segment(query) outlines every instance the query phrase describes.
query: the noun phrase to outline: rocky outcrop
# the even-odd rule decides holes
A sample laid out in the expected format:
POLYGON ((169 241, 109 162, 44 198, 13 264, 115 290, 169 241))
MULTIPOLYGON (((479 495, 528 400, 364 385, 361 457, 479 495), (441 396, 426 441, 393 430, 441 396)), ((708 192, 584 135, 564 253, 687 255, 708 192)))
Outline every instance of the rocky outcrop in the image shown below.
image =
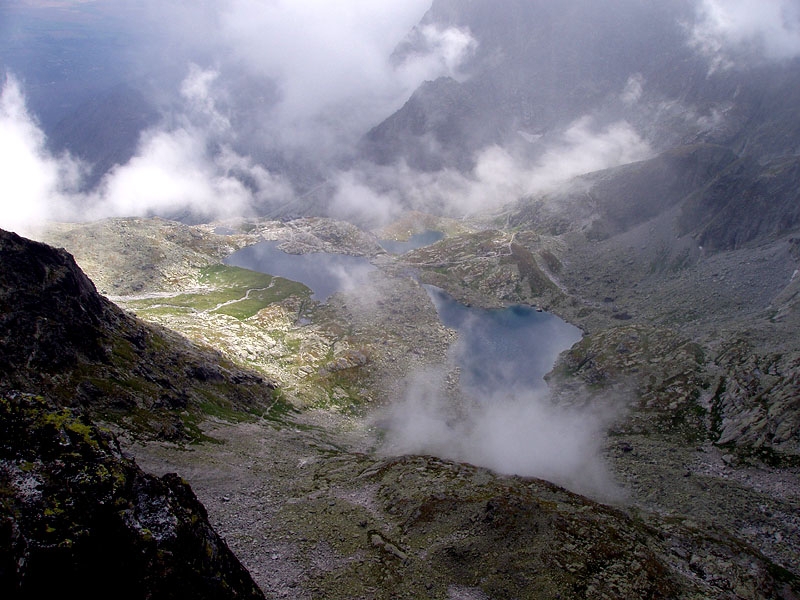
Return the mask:
POLYGON ((424 457, 409 457, 377 464, 361 473, 360 480, 377 484, 377 505, 390 517, 394 526, 380 535, 392 543, 377 548, 397 591, 418 595, 423 584, 432 597, 548 598, 792 598, 799 591, 796 577, 774 565, 743 544, 722 533, 693 528, 691 523, 671 522, 655 517, 645 520, 577 496, 540 480, 494 477, 480 469, 424 457), (458 596, 452 592, 459 586, 475 596, 458 596))
POLYGON ((263 410, 272 404, 274 386, 258 374, 238 368, 217 352, 192 345, 186 339, 166 330, 145 324, 126 313, 97 293, 93 284, 67 252, 0 230, 0 390, 15 390, 44 395, 65 405, 80 405, 93 416, 121 422, 129 429, 169 439, 184 440, 200 437, 197 423, 209 407, 245 412, 263 410))
POLYGON ((256 599, 264 597, 242 565, 209 524, 206 512, 187 483, 174 474, 158 478, 144 473, 133 461, 123 456, 114 438, 88 421, 79 410, 62 408, 44 398, 9 392, 0 397, 0 588, 7 599, 58 597, 71 589, 83 598, 166 599, 170 598, 225 599, 256 599))
POLYGON ((585 337, 562 355, 561 359, 548 379, 555 388, 568 387, 569 378, 577 378, 592 390, 623 386, 628 387, 631 393, 623 395, 630 399, 625 419, 614 427, 617 432, 668 432, 675 437, 677 444, 683 434, 691 440, 705 439, 709 434, 707 412, 701 402, 702 393, 708 386, 708 374, 704 371, 707 360, 701 346, 672 330, 638 325, 629 325, 609 329, 585 337))
MULTIPOLYGON (((800 592, 790 557, 783 568, 773 557, 767 558, 729 528, 715 526, 693 513, 689 517, 600 504, 538 479, 497 475, 485 469, 424 456, 388 458, 336 450, 320 444, 319 432, 283 431, 280 453, 269 450, 259 425, 241 425, 219 433, 235 449, 223 455, 206 445, 193 454, 149 446, 141 450, 150 464, 191 473, 198 479, 197 495, 208 499, 232 548, 241 549, 243 561, 253 570, 265 591, 279 597, 306 599, 398 598, 597 599, 665 598, 698 600, 707 598, 792 599, 800 592), (256 459, 243 464, 242 455, 256 459)), ((674 478, 665 478, 664 486, 675 487, 674 478)))
POLYGON ((796 463, 800 460, 800 357, 795 352, 788 355, 776 354, 763 354, 754 352, 750 344, 741 339, 725 346, 717 359, 720 371, 711 400, 712 427, 715 440, 719 445, 730 445, 761 456, 771 461, 778 458, 777 454, 792 457, 796 463))
POLYGON ((503 304, 518 303, 545 305, 562 298, 561 292, 544 270, 558 270, 558 261, 537 235, 527 232, 519 236, 496 230, 487 230, 474 233, 466 233, 443 240, 433 245, 412 251, 403 257, 404 261, 419 269, 421 281, 444 288, 456 298, 467 303, 484 304, 491 302, 503 304))

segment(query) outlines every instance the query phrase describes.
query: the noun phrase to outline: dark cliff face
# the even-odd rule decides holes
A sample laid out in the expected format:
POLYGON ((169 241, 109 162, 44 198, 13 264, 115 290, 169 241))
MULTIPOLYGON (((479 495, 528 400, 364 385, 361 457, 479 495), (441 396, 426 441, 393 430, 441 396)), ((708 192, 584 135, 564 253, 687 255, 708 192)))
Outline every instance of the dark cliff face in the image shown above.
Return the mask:
POLYGON ((240 369, 212 350, 198 348, 176 334, 140 322, 97 293, 95 287, 67 252, 22 238, 16 234, 0 231, 0 389, 46 394, 64 405, 80 405, 94 416, 119 420, 146 433, 179 440, 196 437, 200 434, 194 426, 204 406, 211 404, 229 410, 259 411, 273 402, 274 386, 257 374, 240 369))
POLYGON ((93 424, 94 417, 112 420, 135 434, 185 441, 201 434, 195 425, 209 406, 240 412, 256 410, 272 400, 273 387, 256 374, 236 368, 211 351, 199 349, 173 333, 144 325, 102 297, 68 253, 0 230, 0 587, 9 598, 48 598, 73 588, 86 598, 264 598, 259 588, 208 522, 206 511, 187 484, 174 474, 158 478, 146 474, 131 460, 123 456, 113 435, 93 424))
POLYGON ((97 293, 93 284, 65 251, 58 251, 43 244, 26 240, 12 233, 1 232, 0 237, 0 251, 2 258, 0 301, 3 351, 7 358, 8 377, 23 368, 52 373, 75 367, 80 359, 103 360, 108 354, 104 344, 109 329, 119 325, 121 313, 112 309, 97 293))
POLYGON ((74 410, 60 407, 39 397, 13 393, 0 396, 0 588, 6 598, 18 599, 56 597, 71 589, 83 598, 194 598, 203 599, 264 598, 250 576, 208 522, 206 511, 187 484, 174 474, 159 478, 143 473, 134 462, 123 457, 114 439, 74 410))

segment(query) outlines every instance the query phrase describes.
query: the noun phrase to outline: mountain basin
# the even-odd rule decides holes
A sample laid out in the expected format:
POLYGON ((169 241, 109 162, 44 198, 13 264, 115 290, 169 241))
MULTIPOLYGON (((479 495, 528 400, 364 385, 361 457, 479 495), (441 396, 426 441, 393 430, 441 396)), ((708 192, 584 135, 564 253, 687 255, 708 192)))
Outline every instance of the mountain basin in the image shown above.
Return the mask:
POLYGON ((444 238, 444 232, 429 230, 410 236, 407 241, 400 241, 388 239, 378 240, 381 247, 391 254, 400 255, 422 247, 430 245, 444 238))
POLYGON ((265 241, 242 249, 230 255, 224 260, 225 264, 236 266, 302 283, 312 290, 312 298, 324 303, 335 293, 356 288, 365 284, 370 272, 376 269, 367 258, 340 254, 319 252, 302 254, 288 254, 278 248, 280 241, 265 241))
POLYGON ((461 369, 461 386, 477 396, 490 396, 499 389, 512 393, 517 390, 538 390, 546 387, 544 376, 552 369, 559 354, 583 338, 581 330, 550 313, 538 310, 530 306, 516 305, 501 309, 484 309, 467 306, 457 301, 439 288, 429 285, 424 285, 436 308, 442 323, 458 332, 459 339, 451 350, 455 362, 461 369))

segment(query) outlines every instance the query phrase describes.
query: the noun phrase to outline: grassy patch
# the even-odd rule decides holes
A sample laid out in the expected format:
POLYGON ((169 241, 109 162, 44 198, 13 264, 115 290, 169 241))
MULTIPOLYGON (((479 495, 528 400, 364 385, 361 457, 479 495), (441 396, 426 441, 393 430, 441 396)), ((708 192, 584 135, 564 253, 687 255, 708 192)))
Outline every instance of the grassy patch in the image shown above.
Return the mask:
POLYGON ((138 300, 130 302, 130 307, 137 312, 153 315, 182 314, 207 311, 228 315, 241 320, 251 317, 260 310, 272 304, 294 296, 306 299, 310 297, 311 290, 301 283, 241 268, 220 264, 201 268, 199 282, 209 288, 204 292, 181 294, 167 298, 154 298, 138 300))

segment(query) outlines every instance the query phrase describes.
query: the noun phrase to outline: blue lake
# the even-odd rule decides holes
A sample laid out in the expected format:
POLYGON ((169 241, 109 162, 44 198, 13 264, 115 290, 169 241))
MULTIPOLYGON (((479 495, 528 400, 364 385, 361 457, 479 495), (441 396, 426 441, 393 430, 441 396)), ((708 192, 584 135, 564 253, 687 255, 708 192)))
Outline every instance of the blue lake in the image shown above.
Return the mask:
POLYGON ((375 268, 366 258, 339 254, 324 253, 288 254, 278 249, 279 241, 265 241, 242 249, 230 255, 224 260, 225 264, 236 266, 271 275, 281 277, 302 283, 312 290, 312 298, 325 303, 334 293, 356 288, 365 283, 369 275, 375 268))
MULTIPOLYGON (((450 352, 461 370, 461 385, 473 395, 492 395, 498 390, 532 390, 545 388, 544 375, 551 370, 559 354, 581 339, 582 331, 556 316, 527 306, 517 305, 502 309, 481 309, 460 304, 438 287, 425 285, 426 290, 434 305, 443 324, 458 331, 459 339, 450 352)), ((224 263, 300 282, 312 289, 312 298, 324 303, 334 293, 357 288, 365 284, 371 272, 377 268, 365 258, 331 253, 288 254, 278 249, 279 242, 267 241, 239 250, 225 259, 224 263)))
POLYGON ((426 289, 437 310, 442 323, 458 332, 459 340, 451 350, 456 362, 461 369, 461 385, 473 395, 490 395, 499 390, 528 390, 545 388, 544 375, 552 369, 559 354, 581 339, 583 334, 580 329, 547 312, 540 312, 531 307, 518 305, 503 309, 484 309, 469 307, 456 301, 442 290, 426 284, 426 289))
POLYGON ((378 240, 382 248, 391 254, 400 255, 415 249, 430 245, 444 238, 444 233, 437 231, 428 231, 413 235, 407 241, 385 240, 378 240))

